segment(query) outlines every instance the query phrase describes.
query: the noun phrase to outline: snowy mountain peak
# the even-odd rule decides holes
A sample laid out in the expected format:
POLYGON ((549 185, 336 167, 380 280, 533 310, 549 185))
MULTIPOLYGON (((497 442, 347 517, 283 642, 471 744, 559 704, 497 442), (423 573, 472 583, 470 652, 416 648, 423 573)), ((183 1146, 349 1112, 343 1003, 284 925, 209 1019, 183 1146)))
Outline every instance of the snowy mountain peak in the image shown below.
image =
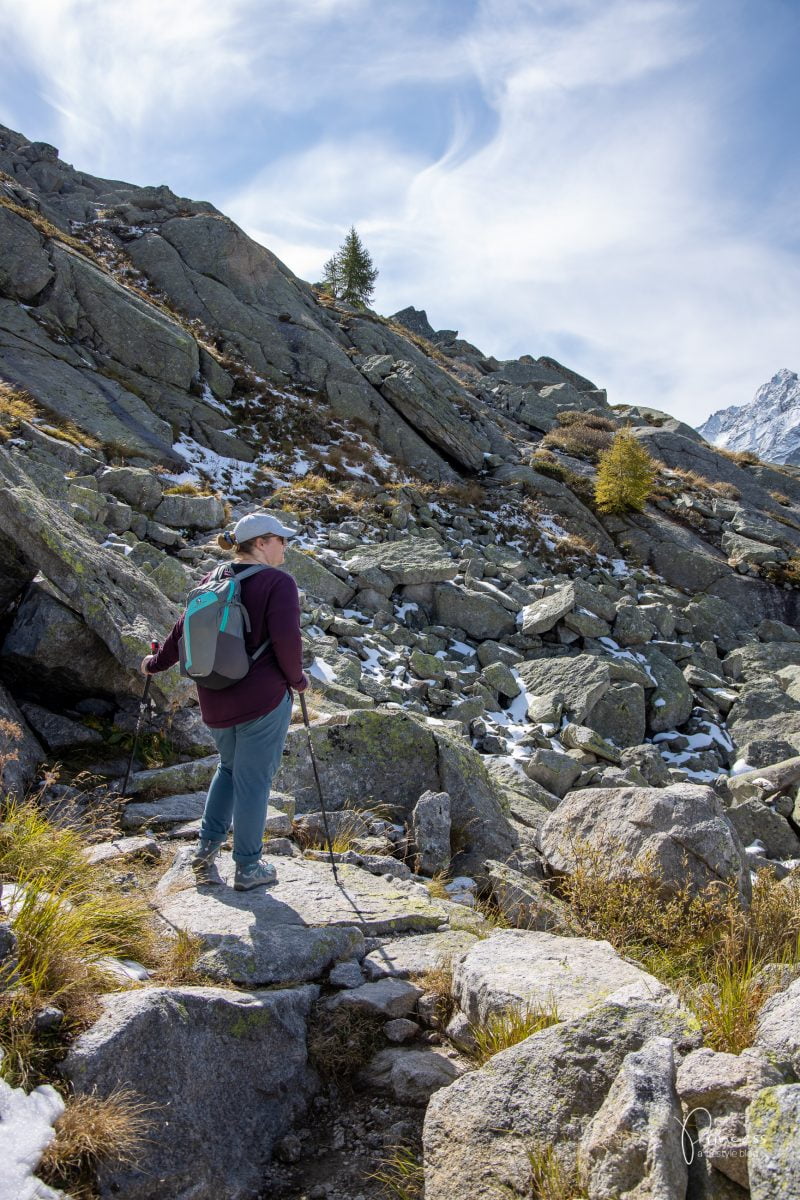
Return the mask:
POLYGON ((750 404, 732 406, 714 413, 699 429, 702 436, 715 445, 738 451, 752 450, 766 461, 800 464, 800 379, 797 373, 783 367, 766 383, 757 390, 750 404))

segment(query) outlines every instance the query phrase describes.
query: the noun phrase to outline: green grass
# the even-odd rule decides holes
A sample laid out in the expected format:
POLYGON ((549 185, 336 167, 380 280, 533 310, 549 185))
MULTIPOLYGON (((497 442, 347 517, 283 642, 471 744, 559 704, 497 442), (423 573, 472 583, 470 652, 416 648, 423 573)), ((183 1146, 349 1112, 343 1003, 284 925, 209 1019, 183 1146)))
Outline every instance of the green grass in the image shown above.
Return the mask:
POLYGON ((584 1183, 579 1166, 569 1170, 558 1158, 552 1145, 533 1141, 526 1147, 531 1173, 529 1200, 588 1200, 589 1193, 584 1183))
POLYGON ((718 956, 701 975, 701 981, 693 990, 690 1003, 705 1032, 705 1043, 713 1049, 737 1054, 754 1043, 758 1012, 772 991, 757 975, 755 958, 750 954, 729 959, 718 956))
POLYGON ((398 1200, 422 1200, 424 1193, 424 1167, 418 1156, 408 1146, 400 1145, 391 1149, 381 1163, 377 1171, 369 1175, 368 1179, 374 1180, 383 1186, 385 1194, 398 1200))
POLYGON ((0 825, 0 877, 4 884, 3 902, 17 940, 17 982, 20 988, 0 990, 0 1044, 5 1052, 0 1072, 11 1083, 28 1087, 52 1077, 54 1062, 63 1055, 68 1040, 94 1018, 98 994, 118 987, 103 959, 119 957, 132 958, 146 964, 157 962, 157 940, 149 907, 142 901, 113 887, 103 868, 88 865, 82 853, 82 838, 75 828, 54 826, 32 799, 6 802, 0 825), (37 1034, 32 1020, 36 1012, 49 1004, 60 1008, 65 1018, 57 1033, 37 1034), (17 885, 14 894, 9 891, 10 883, 17 885))
POLYGON ((0 823, 0 878, 15 880, 23 878, 33 882, 41 880, 48 884, 56 880, 65 882, 72 888, 77 887, 88 875, 82 851, 84 843, 78 829, 68 826, 58 827, 49 822, 39 807, 29 800, 11 799, 3 808, 0 823))
POLYGON ((473 1056, 478 1064, 482 1065, 497 1053, 519 1043, 534 1034, 559 1022, 560 1018, 554 1000, 542 1004, 510 1005, 500 1012, 491 1014, 482 1024, 473 1023, 471 1029, 476 1047, 473 1056))

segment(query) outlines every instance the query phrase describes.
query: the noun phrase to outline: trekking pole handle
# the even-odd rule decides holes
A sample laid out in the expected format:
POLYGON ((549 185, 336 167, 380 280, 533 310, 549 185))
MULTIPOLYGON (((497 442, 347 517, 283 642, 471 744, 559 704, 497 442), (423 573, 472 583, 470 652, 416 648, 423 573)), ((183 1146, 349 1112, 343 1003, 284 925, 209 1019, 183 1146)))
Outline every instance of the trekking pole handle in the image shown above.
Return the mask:
MULTIPOLYGON (((139 704, 138 714, 134 732, 133 744, 123 780, 121 791, 122 796, 127 795, 127 789, 142 723, 149 703, 149 696, 152 679, 152 674, 147 671, 143 692, 139 704)), ((160 648, 159 642, 155 639, 151 639, 150 646, 151 654, 156 654, 160 648)))

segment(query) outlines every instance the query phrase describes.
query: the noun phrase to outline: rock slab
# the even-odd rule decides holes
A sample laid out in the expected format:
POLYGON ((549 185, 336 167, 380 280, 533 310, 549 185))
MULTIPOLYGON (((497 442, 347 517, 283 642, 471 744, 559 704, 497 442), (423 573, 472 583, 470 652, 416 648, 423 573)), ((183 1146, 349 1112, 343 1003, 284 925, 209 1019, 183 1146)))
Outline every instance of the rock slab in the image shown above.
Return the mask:
POLYGON ((586 1015, 550 1027, 493 1056, 485 1066, 467 1074, 433 1095, 427 1109, 423 1134, 426 1200, 459 1200, 479 1196, 484 1200, 508 1200, 508 1195, 526 1196, 530 1191, 529 1149, 535 1145, 557 1147, 560 1161, 569 1172, 575 1166, 580 1138, 601 1106, 628 1053, 639 1050, 650 1038, 666 1036, 681 1050, 699 1041, 681 1014, 662 1005, 643 1002, 631 1006, 603 1005, 586 1015))
POLYGON ((243 992, 211 987, 150 988, 103 997, 103 1015, 72 1047, 63 1068, 78 1093, 110 1094, 118 1085, 126 1086, 155 1106, 144 1163, 107 1169, 100 1178, 101 1194, 127 1200, 217 1200, 245 1200, 256 1193, 273 1144, 285 1133, 317 1088, 316 1077, 307 1064, 306 1041, 307 1017, 319 989, 308 985, 286 990, 243 992))
POLYGON ((749 1152, 749 1176, 751 1200, 787 1200, 800 1194, 800 1140, 797 1135, 800 1124, 800 1083, 763 1089, 754 1099, 747 1113, 747 1129, 749 1152))
POLYGON ((621 958, 608 942, 576 937, 565 937, 534 930, 511 929, 499 931, 476 942, 453 966, 453 991, 461 1009, 474 1024, 482 1024, 491 1015, 512 1006, 555 1005, 560 1020, 577 1018, 602 1002, 628 1003, 635 1000, 674 1001, 673 994, 653 976, 621 958))
POLYGON ((450 798, 448 792, 438 792, 426 791, 420 797, 412 813, 412 826, 417 853, 418 863, 417 869, 420 873, 433 876, 437 871, 446 869, 450 862, 450 798))
POLYGON ((278 882, 267 889, 236 893, 231 886, 235 866, 228 852, 218 859, 223 886, 196 886, 189 864, 191 849, 180 850, 173 865, 157 885, 154 898, 157 910, 170 924, 200 938, 205 946, 197 965, 213 978, 251 985, 277 984, 318 979, 336 962, 364 957, 364 936, 436 929, 446 917, 446 909, 412 884, 385 876, 377 876, 343 862, 338 865, 340 886, 335 885, 329 862, 286 858, 278 868, 278 882))
POLYGON ((626 1056, 605 1100, 588 1129, 581 1143, 582 1158, 588 1179, 589 1196, 594 1200, 682 1200, 686 1193, 688 1170, 682 1148, 682 1112, 675 1086, 674 1045, 668 1037, 658 1037, 648 1040, 641 1049, 626 1056))
POLYGON ((671 891, 687 883, 694 893, 714 884, 734 883, 742 899, 749 899, 751 888, 743 847, 712 788, 682 782, 666 788, 589 788, 569 793, 541 827, 541 852, 555 872, 569 874, 575 869, 581 855, 601 854, 610 878, 623 877, 638 869, 652 868, 662 880, 666 890, 671 891))

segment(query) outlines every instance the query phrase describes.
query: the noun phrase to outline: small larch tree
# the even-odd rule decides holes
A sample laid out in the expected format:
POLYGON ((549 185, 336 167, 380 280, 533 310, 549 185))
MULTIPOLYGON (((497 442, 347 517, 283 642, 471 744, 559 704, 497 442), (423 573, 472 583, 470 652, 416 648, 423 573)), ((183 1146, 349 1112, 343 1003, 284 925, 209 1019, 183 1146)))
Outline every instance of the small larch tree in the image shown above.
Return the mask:
POLYGON ((629 429, 623 429, 616 434, 610 447, 599 456, 597 476, 595 483, 595 501, 599 511, 605 513, 621 513, 627 511, 642 511, 652 491, 656 476, 655 463, 643 445, 629 429))
POLYGON ((375 282, 379 272, 373 265, 371 256, 364 246, 355 228, 352 226, 341 247, 324 265, 323 287, 333 296, 353 305, 364 307, 373 295, 375 282))

